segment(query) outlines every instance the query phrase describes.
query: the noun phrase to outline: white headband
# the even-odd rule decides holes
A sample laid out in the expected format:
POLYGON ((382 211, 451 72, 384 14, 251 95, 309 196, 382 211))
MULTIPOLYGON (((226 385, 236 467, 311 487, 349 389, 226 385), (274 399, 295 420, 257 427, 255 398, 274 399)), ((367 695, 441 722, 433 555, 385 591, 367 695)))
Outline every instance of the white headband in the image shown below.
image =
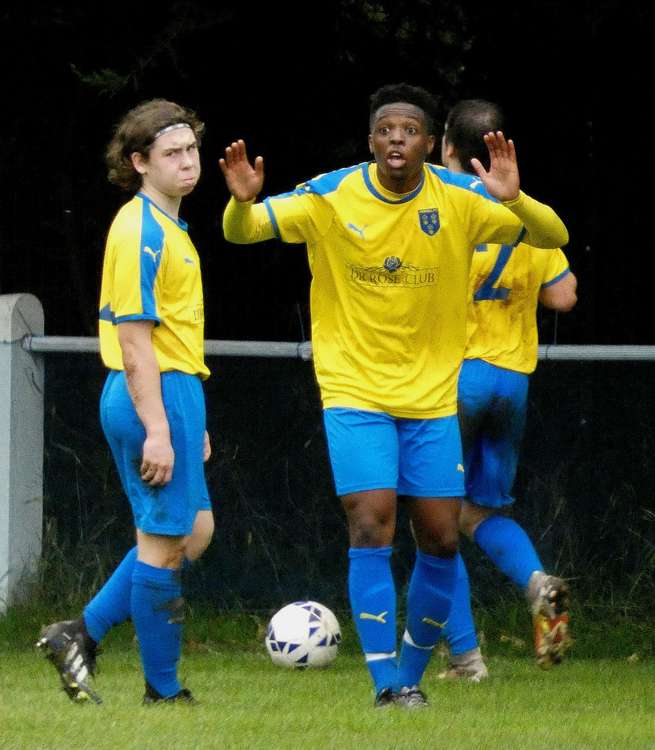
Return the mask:
POLYGON ((178 123, 165 127, 154 134, 153 141, 157 139, 164 134, 177 129, 183 128, 187 128, 191 129, 191 126, 187 123, 178 123))

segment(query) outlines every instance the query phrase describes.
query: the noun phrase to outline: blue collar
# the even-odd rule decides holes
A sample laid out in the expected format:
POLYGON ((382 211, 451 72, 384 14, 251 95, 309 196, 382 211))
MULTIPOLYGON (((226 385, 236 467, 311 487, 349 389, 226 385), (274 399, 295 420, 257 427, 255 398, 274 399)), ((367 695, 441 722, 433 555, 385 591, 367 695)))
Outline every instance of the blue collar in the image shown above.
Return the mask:
POLYGON ((424 185, 425 177, 424 169, 422 170, 419 183, 415 189, 409 193, 396 200, 390 199, 381 194, 374 185, 370 177, 368 167, 368 165, 375 162, 369 162, 362 165, 363 178, 368 189, 374 196, 385 203, 394 204, 401 204, 410 201, 418 195, 424 185))
POLYGON ((165 211, 159 206, 150 198, 145 194, 140 191, 138 191, 136 195, 156 208, 160 212, 163 214, 177 225, 184 231, 188 231, 188 224, 181 219, 177 219, 172 216, 165 211))

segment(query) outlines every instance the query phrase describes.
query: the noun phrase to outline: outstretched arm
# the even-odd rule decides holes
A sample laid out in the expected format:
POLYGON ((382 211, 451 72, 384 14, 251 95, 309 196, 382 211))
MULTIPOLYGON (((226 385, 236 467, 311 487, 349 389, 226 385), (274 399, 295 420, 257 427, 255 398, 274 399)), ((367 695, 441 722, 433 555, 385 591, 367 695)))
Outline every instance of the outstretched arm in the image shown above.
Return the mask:
POLYGON ((219 165, 223 173, 228 188, 233 197, 240 202, 246 202, 254 200, 263 187, 264 175, 263 157, 259 156, 255 158, 254 167, 250 163, 247 156, 245 142, 241 139, 228 146, 225 150, 225 158, 219 159, 219 165))

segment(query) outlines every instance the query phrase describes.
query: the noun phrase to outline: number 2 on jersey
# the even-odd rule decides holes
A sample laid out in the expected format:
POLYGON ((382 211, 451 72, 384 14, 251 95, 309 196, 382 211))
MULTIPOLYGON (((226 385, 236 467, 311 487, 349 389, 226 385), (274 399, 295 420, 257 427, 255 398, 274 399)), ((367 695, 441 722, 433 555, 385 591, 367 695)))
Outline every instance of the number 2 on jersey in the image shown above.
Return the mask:
MULTIPOLYGON (((491 271, 474 295, 474 301, 493 300, 499 300, 503 301, 507 299, 512 289, 500 286, 494 287, 502 273, 511 256, 514 246, 512 245, 502 245, 495 263, 491 271)), ((480 252, 477 248, 475 252, 480 252)), ((486 251, 486 246, 480 246, 485 248, 486 251)))

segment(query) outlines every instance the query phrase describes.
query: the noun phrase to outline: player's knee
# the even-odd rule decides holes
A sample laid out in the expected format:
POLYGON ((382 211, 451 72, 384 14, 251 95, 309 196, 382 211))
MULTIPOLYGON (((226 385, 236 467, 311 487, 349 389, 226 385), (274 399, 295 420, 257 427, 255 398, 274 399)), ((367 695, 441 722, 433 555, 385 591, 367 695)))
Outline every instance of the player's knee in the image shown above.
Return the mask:
POLYGON ((459 542, 457 530, 452 533, 447 533, 441 536, 437 541, 437 545, 438 549, 437 556, 445 558, 452 558, 457 554, 459 542))
POLYGON ((439 529, 430 534, 422 534, 417 537, 418 548, 424 553, 438 557, 447 558, 452 558, 457 554, 459 538, 457 528, 439 529))
POLYGON ((169 546, 165 553, 165 563, 162 567, 173 568, 180 568, 185 557, 186 547, 186 541, 181 537, 179 540, 169 546))
POLYGON ((354 547, 376 547, 387 546, 392 543, 395 530, 395 503, 376 503, 369 502, 369 498, 349 497, 342 500, 347 515, 349 530, 350 544, 354 547))
POLYGON ((355 520, 350 520, 349 529, 350 543, 352 547, 378 547, 387 546, 392 543, 393 535, 393 524, 390 525, 387 520, 378 516, 372 516, 365 518, 359 518, 355 520))
POLYGON ((180 567, 185 553, 185 538, 181 536, 173 536, 155 535, 138 531, 137 534, 137 541, 139 552, 139 560, 154 567, 175 569, 180 567))
POLYGON ((186 538, 185 549, 185 555, 188 560, 192 562, 200 558, 207 548, 212 540, 215 526, 212 511, 201 511, 197 515, 191 535, 186 538))

